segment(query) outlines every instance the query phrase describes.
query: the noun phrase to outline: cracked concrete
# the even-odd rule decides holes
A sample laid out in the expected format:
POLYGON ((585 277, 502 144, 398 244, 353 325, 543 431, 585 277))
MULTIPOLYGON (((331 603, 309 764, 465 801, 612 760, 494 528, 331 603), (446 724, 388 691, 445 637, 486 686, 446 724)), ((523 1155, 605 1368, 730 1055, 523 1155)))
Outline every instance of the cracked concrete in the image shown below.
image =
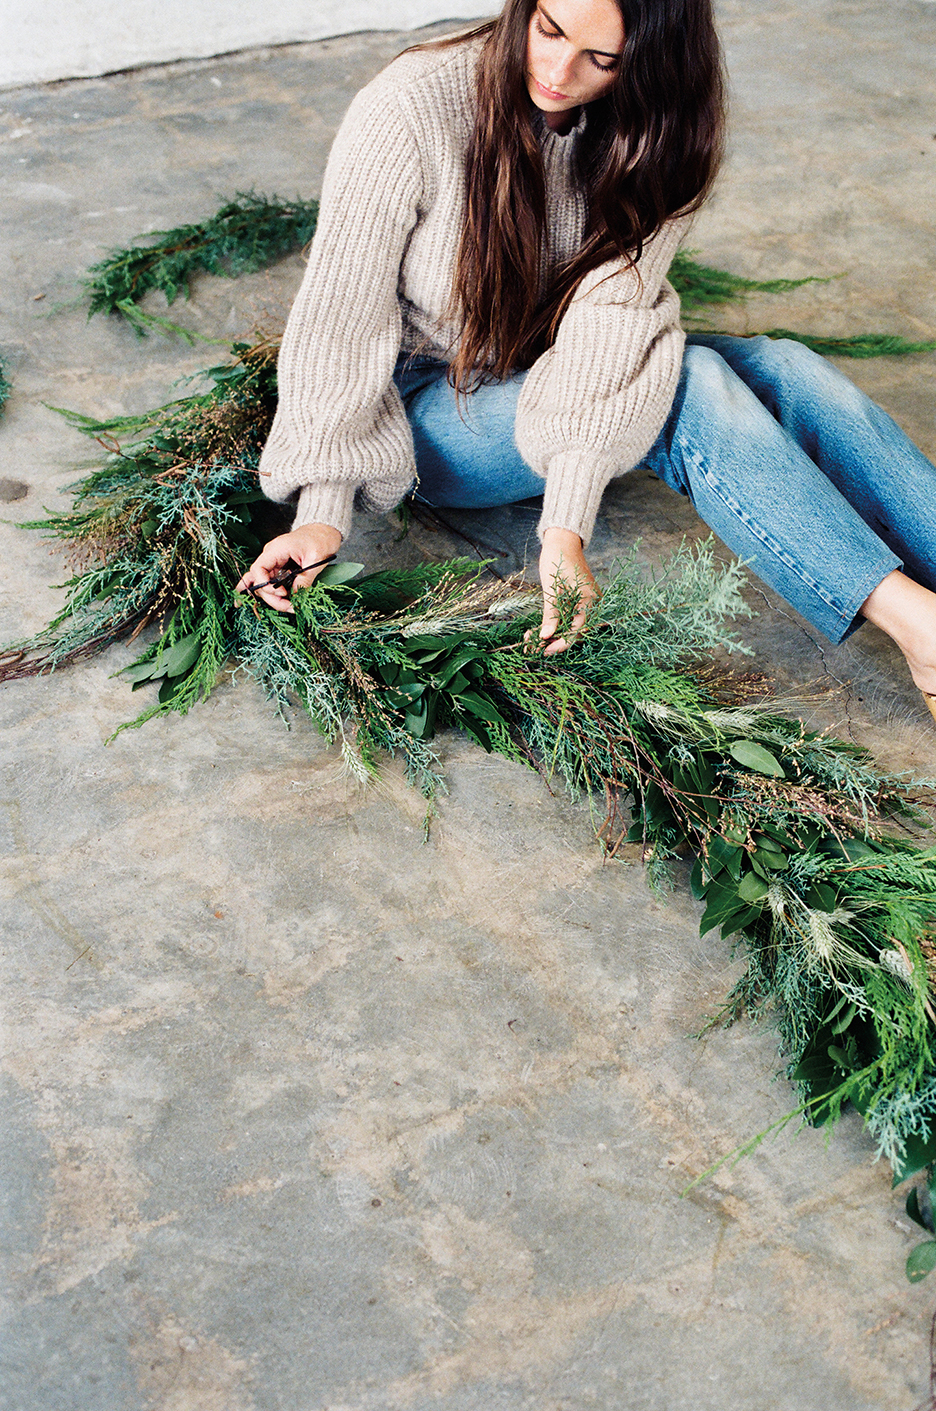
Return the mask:
MULTIPOLYGON (((665 902, 651 897, 638 867, 602 863, 584 810, 454 735, 441 742, 451 787, 424 845, 421 805, 390 767, 381 786, 359 792, 303 718, 286 730, 249 683, 226 683, 196 712, 106 740, 139 701, 112 675, 132 654, 120 646, 77 671, 3 688, 4 1023, 2 1187, 7 1285, 3 1411, 676 1411, 908 1411, 924 1396, 933 1288, 904 1281, 903 1262, 916 1237, 854 1116, 833 1137, 789 1131, 681 1196, 693 1177, 793 1106, 768 1025, 700 1031, 737 974, 727 944, 698 930, 684 875, 665 902)), ((148 407, 213 356, 52 305, 73 299, 78 277, 101 252, 149 229, 198 219, 235 189, 315 195, 331 136, 350 97, 410 36, 369 34, 0 95, 1 355, 15 388, 0 430, 0 488, 10 522, 58 505, 86 449, 43 403, 104 415, 148 407)), ((781 297, 753 299, 720 321, 740 331, 779 325, 844 333, 872 328, 931 338, 935 328, 933 5, 912 0, 728 0, 720 7, 734 90, 731 160, 691 242, 710 261, 755 276, 843 276, 781 297)), ((888 768, 932 771, 934 734, 894 649, 870 628, 833 649, 752 582, 757 620, 742 627, 754 661, 810 719, 870 745, 888 768)), ((601 565, 639 537, 648 562, 701 529, 690 508, 658 483, 634 476, 608 494, 594 550, 601 565)), ((250 279, 200 281, 177 315, 198 333, 223 338, 282 319, 302 272, 295 258, 250 279)), ((0 638, 38 629, 56 608, 63 563, 32 536, 4 523, 0 638)), ((936 452, 931 356, 847 365, 931 456, 936 452)), ((348 553, 372 563, 465 551, 463 538, 418 526, 401 545, 389 520, 363 522, 348 553)), ((533 516, 525 508, 451 524, 522 559, 533 516)))

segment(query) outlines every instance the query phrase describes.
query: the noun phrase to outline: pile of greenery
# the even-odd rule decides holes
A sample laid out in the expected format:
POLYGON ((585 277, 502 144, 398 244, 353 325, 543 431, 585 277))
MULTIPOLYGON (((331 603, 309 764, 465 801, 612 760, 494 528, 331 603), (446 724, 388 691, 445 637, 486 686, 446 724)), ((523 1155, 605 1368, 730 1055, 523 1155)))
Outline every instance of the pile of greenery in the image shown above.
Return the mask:
MULTIPOLYGON (((832 1124, 849 1101, 860 1110, 899 1181, 936 1167, 936 850, 917 847, 907 830, 924 798, 923 788, 878 772, 864 750, 811 731, 753 698, 746 678, 712 668, 713 654, 736 645, 726 620, 745 612, 738 568, 717 564, 709 545, 683 550, 655 579, 640 575, 632 559, 618 566, 572 650, 547 658, 536 639, 539 593, 520 581, 491 582, 480 564, 463 560, 363 576, 359 565, 335 565, 295 598, 295 617, 273 612, 232 586, 276 528, 256 477, 259 457, 276 406, 275 344, 235 344, 233 362, 207 370, 207 389, 140 416, 99 421, 65 412, 73 426, 105 447, 102 464, 75 485, 73 508, 27 525, 61 541, 72 568, 64 609, 41 634, 0 654, 0 681, 64 667, 151 628, 151 640, 124 673, 132 688, 155 690, 135 724, 207 698, 230 663, 256 679, 282 712, 298 701, 361 779, 374 775, 386 753, 401 758, 412 783, 431 801, 445 784, 433 737, 442 728, 463 729, 484 749, 524 763, 592 800, 597 833, 612 856, 627 842, 639 844, 655 885, 664 885, 674 856, 693 851, 692 890, 705 904, 700 928, 734 938, 748 961, 724 1014, 772 1012, 809 1122, 832 1124)), ((91 311, 116 311, 144 333, 154 320, 136 307, 146 289, 161 288, 171 302, 196 268, 228 273, 258 266, 311 235, 315 208, 249 196, 226 205, 215 219, 111 255, 90 273, 91 311)), ((754 290, 778 291, 800 281, 744 281, 679 255, 672 276, 691 315, 754 290)), ((910 1194, 907 1212, 932 1231, 930 1187, 926 1181, 910 1194)), ((907 1265, 913 1279, 936 1266, 936 1238, 918 1246, 907 1265)), ((862 355, 883 351, 877 334, 832 349, 862 355)), ((565 632, 576 607, 572 593, 560 604, 565 632)))

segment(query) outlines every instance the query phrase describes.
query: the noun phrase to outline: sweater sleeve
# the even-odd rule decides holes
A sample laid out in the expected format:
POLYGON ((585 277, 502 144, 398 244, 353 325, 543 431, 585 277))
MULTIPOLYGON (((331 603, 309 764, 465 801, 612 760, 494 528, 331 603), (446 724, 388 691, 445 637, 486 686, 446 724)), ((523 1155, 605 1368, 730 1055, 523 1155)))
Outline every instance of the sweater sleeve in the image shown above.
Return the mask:
POLYGON ((685 338, 679 324, 679 297, 664 278, 689 221, 684 218, 670 221, 646 244, 635 272, 616 260, 599 267, 583 280, 560 323, 554 344, 531 367, 518 401, 515 438, 522 456, 546 481, 540 533, 551 527, 571 529, 588 544, 601 498, 610 479, 633 468, 651 448, 669 413, 677 385, 685 338))
POLYGON ((412 436, 392 377, 403 334, 397 294, 401 261, 410 232, 416 223, 422 185, 419 153, 403 111, 379 85, 371 85, 355 98, 336 138, 325 173, 318 224, 303 282, 287 323, 278 361, 279 402, 260 464, 261 485, 269 498, 285 502, 298 493, 295 523, 326 522, 347 536, 356 492, 367 482, 364 507, 387 509, 397 502, 415 474, 412 436))

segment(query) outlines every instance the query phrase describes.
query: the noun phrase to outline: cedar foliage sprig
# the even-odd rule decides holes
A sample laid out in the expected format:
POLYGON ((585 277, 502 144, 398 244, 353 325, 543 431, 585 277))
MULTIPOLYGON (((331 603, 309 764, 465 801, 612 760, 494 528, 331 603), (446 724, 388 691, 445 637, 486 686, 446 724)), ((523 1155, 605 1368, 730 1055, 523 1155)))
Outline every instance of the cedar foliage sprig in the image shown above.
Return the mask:
POLYGON ((167 331, 185 332, 177 327, 139 309, 140 300, 151 290, 161 290, 170 306, 181 293, 188 297, 191 278, 197 272, 229 277, 260 270, 307 244, 314 233, 318 210, 317 201, 287 201, 250 192, 237 194, 206 221, 172 229, 147 232, 128 248, 111 250, 104 259, 90 268, 82 284, 89 299, 89 318, 96 313, 119 314, 128 320, 142 337, 154 326, 167 331))
POLYGON ((739 300, 753 293, 777 293, 788 292, 808 284, 830 282, 827 277, 811 276, 795 279, 753 280, 700 262, 691 257, 696 252, 680 249, 673 258, 668 277, 680 298, 683 311, 692 317, 705 308, 739 300))
MULTIPOLYGON (((696 331, 716 333, 720 330, 698 328, 699 317, 713 307, 742 300, 752 293, 783 293, 814 283, 828 283, 830 278, 813 276, 796 279, 753 280, 695 261, 689 251, 681 250, 676 253, 670 268, 669 278, 680 298, 683 317, 696 331)), ((899 356, 936 351, 936 340, 910 341, 893 334, 867 333, 844 337, 828 337, 779 328, 773 328, 751 336, 792 339, 825 356, 868 358, 883 356, 899 356)))

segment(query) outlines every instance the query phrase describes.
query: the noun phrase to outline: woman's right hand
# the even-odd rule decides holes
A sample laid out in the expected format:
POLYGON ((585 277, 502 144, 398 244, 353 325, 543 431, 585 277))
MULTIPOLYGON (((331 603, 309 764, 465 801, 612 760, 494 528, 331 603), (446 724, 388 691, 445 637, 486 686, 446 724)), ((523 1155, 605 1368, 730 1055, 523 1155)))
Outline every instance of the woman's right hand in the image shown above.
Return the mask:
POLYGON ((306 573, 296 574, 292 588, 302 588, 310 585, 324 566, 320 561, 335 556, 341 544, 342 537, 338 530, 330 525, 311 523, 299 527, 268 542, 263 551, 237 583, 234 591, 243 592, 256 588, 255 595, 277 611, 294 613, 290 597, 290 589, 284 586, 272 586, 269 581, 278 571, 293 563, 301 567, 314 564, 320 565, 306 573))

